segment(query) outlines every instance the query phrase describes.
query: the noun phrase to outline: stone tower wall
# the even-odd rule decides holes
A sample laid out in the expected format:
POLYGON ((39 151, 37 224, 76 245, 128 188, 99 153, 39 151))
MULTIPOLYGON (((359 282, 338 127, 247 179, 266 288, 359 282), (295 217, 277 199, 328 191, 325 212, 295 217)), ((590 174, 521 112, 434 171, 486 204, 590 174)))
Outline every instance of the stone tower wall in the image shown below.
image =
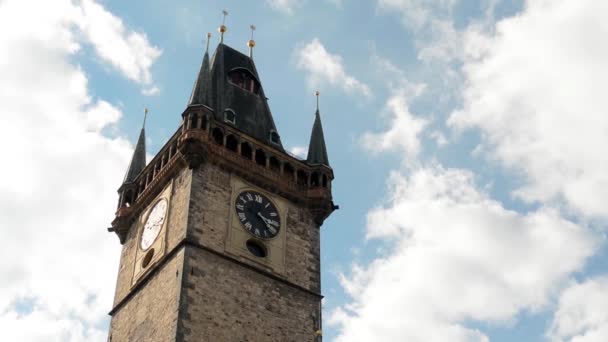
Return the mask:
POLYGON ((318 312, 320 297, 293 287, 250 268, 212 252, 194 247, 187 247, 185 259, 185 270, 182 295, 181 315, 179 320, 178 341, 190 342, 207 341, 224 341, 255 342, 260 341, 293 342, 314 341, 315 324, 312 315, 318 312))

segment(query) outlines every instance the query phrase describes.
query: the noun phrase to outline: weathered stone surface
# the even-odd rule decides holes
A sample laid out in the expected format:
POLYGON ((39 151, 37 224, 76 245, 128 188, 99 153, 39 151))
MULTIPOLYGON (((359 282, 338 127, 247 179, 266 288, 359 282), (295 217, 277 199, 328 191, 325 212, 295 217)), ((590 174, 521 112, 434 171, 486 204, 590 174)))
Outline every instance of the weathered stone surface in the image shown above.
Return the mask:
POLYGON ((320 298, 314 295, 292 287, 249 268, 244 267, 232 261, 196 247, 187 247, 182 295, 182 315, 178 324, 184 341, 312 341, 315 330, 313 315, 318 313, 320 298))
MULTIPOLYGON (((184 167, 173 180, 173 190, 171 196, 168 219, 165 236, 167 240, 166 251, 171 251, 185 236, 191 185, 191 171, 184 167)), ((139 229, 141 229, 141 216, 133 224, 130 229, 122 249, 117 281, 114 303, 115 307, 129 292, 131 288, 134 269, 134 265, 138 243, 139 229)))
POLYGON ((108 341, 115 342, 163 342, 175 341, 179 303, 179 292, 181 288, 181 271, 184 259, 184 249, 176 253, 154 273, 141 289, 135 293, 112 317, 108 341))

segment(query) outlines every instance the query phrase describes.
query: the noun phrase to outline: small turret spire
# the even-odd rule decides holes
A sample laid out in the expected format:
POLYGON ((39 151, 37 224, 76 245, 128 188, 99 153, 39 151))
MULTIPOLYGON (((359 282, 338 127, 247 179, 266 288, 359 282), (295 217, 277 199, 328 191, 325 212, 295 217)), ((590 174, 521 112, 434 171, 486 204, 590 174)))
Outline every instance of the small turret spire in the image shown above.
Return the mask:
POLYGON ((147 107, 145 108, 144 109, 144 117, 142 125, 142 129, 145 129, 145 127, 148 111, 149 111, 147 107))
POLYGON ((256 29, 257 28, 253 25, 250 25, 251 33, 251 38, 248 42, 247 44, 249 48, 249 57, 252 58, 253 58, 253 49, 255 46, 255 41, 253 40, 254 32, 256 29))
POLYGON ((209 31, 207 34, 206 50, 206 54, 208 54, 210 42, 210 39, 212 35, 209 31))
POLYGON ((207 33, 206 51, 204 55, 202 64, 197 78, 195 81, 192 91, 191 96, 188 102, 188 106, 193 105, 202 104, 209 105, 209 98, 210 78, 211 80, 210 71, 210 66, 208 50, 211 33, 207 33))
POLYGON ((134 152, 123 181, 123 185, 130 183, 132 183, 144 168, 146 165, 146 158, 145 135, 145 125, 147 117, 148 110, 146 107, 144 110, 144 117, 142 126, 139 137, 136 144, 134 152))
POLYGON ((220 33, 220 43, 221 45, 224 41, 224 34, 227 30, 227 28, 225 25, 226 15, 227 17, 228 13, 226 10, 223 10, 222 13, 223 15, 222 24, 218 29, 218 30, 220 33))
POLYGON ((316 97, 317 106, 315 114, 315 119, 312 130, 310 140, 308 151, 307 162, 310 164, 320 164, 324 165, 329 166, 329 162, 324 137, 321 121, 319 107, 319 97, 320 93, 318 90, 314 92, 316 97))

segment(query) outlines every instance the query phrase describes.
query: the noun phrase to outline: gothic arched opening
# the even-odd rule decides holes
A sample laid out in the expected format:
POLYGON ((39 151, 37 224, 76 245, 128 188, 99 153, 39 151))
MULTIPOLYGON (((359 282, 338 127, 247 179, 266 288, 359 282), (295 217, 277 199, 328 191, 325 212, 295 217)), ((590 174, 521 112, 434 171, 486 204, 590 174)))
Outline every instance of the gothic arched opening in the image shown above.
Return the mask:
POLYGON ((306 186, 308 185, 308 177, 309 177, 308 173, 302 170, 298 170, 297 173, 297 182, 299 185, 306 186))
POLYGON ((295 171, 292 165, 288 163, 285 163, 283 167, 283 172, 286 177, 291 181, 294 181, 295 177, 295 171))
POLYGON ((259 165, 265 167, 266 167, 266 155, 264 151, 260 149, 257 149, 255 155, 255 162, 259 165))
POLYGON ((311 187, 319 187, 320 183, 320 178, 318 173, 317 172, 313 172, 311 176, 311 187))
POLYGON ((214 142, 219 145, 223 145, 223 142, 224 134, 221 129, 216 127, 216 128, 213 129, 212 133, 212 137, 214 142))
POLYGON ((241 145, 241 156, 242 156, 247 159, 250 160, 252 159, 252 148, 249 143, 245 142, 244 141, 241 145))
POLYGON ((123 206, 129 207, 132 205, 134 197, 134 194, 132 190, 127 190, 129 191, 126 191, 123 201, 123 206))
POLYGON ((271 170, 278 172, 280 171, 280 162, 276 157, 272 156, 269 159, 269 165, 271 170))
POLYGON ((200 128, 204 130, 208 130, 207 129, 208 118, 207 115, 202 115, 201 122, 201 126, 200 128))
POLYGON ((228 135, 226 139, 226 148, 231 151, 236 152, 237 152, 239 143, 237 138, 233 135, 228 135))
POLYGON ((197 113, 190 113, 189 116, 189 122, 190 120, 188 127, 192 129, 198 128, 197 125, 197 120, 198 116, 197 113))
POLYGON ((323 174, 322 177, 322 187, 327 188, 328 184, 328 178, 326 174, 323 174))

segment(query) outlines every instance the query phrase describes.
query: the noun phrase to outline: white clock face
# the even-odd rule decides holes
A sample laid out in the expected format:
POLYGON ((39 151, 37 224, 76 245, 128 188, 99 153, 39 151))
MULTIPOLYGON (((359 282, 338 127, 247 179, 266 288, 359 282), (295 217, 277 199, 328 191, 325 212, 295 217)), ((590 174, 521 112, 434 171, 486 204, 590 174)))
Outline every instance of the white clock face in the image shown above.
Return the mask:
POLYGON ((141 248, 146 251, 154 242, 158 236, 165 220, 167 205, 167 201, 163 198, 155 204, 150 213, 148 217, 144 226, 141 238, 141 248))

